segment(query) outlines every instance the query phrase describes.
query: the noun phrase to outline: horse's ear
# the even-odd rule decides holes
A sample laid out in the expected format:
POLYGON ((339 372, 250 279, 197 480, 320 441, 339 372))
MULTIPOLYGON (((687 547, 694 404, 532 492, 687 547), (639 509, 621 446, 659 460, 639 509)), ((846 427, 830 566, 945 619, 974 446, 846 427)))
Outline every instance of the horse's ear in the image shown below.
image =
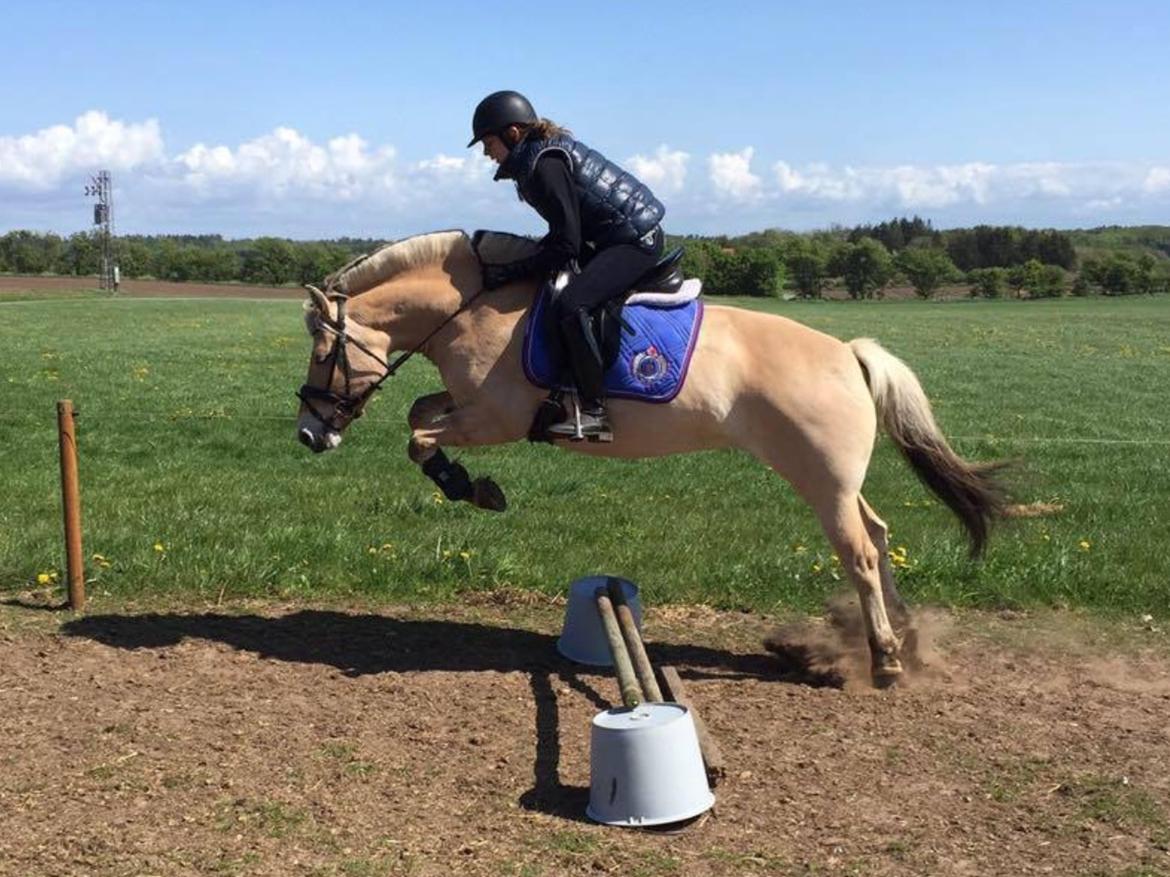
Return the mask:
POLYGON ((310 284, 306 284, 305 288, 308 293, 310 301, 315 308, 325 317, 329 317, 329 311, 327 299, 324 293, 316 287, 310 284))

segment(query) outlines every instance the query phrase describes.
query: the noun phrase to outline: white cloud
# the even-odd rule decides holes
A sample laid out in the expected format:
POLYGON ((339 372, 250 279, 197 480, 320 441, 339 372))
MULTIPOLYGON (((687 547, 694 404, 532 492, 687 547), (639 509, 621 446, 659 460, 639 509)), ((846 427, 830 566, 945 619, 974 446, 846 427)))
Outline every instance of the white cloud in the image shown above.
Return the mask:
POLYGON ((780 191, 787 195, 834 201, 868 201, 891 202, 901 207, 921 209, 942 207, 965 201, 981 205, 987 201, 989 179, 995 167, 982 163, 929 167, 906 165, 884 168, 855 168, 847 166, 838 172, 823 164, 811 164, 803 171, 798 171, 783 161, 775 163, 773 170, 780 191))
POLYGON ((1142 181, 1142 168, 1114 163, 1070 163, 1042 162, 1003 164, 976 162, 951 165, 902 165, 890 167, 845 167, 838 170, 822 164, 811 164, 800 170, 781 160, 772 167, 778 191, 784 198, 800 202, 844 202, 896 209, 929 210, 965 205, 979 207, 1029 201, 1107 204, 1114 206, 1138 200, 1143 193, 1154 193, 1161 187, 1170 188, 1170 170, 1152 168, 1142 181))
MULTIPOLYGON (((120 232, 196 230, 236 235, 264 233, 325 237, 346 234, 399 237, 425 228, 480 227, 539 233, 544 223, 515 197, 512 186, 491 181, 496 166, 478 151, 403 159, 392 145, 372 144, 355 132, 317 141, 287 125, 237 144, 207 141, 167 154, 157 120, 128 122, 91 110, 70 124, 50 127, 28 135, 0 137, 0 229, 27 227, 71 231, 88 215, 80 184, 101 167, 113 170, 120 232)), ((1170 206, 1170 165, 1132 162, 1048 162, 861 165, 773 162, 768 173, 753 173, 756 147, 706 155, 706 174, 689 174, 692 154, 663 144, 628 158, 624 165, 658 192, 668 207, 670 231, 735 232, 776 225, 797 227, 866 221, 910 210, 956 225, 983 221, 1073 225, 1098 212, 1111 211, 1111 221, 1158 221, 1170 206)))
POLYGON ((199 144, 175 157, 170 168, 173 176, 199 194, 221 195, 239 189, 250 189, 273 199, 298 195, 347 201, 361 198, 373 191, 393 188, 397 181, 394 171, 395 151, 392 146, 372 149, 356 133, 334 138, 319 146, 292 128, 280 127, 270 133, 241 144, 236 148, 199 144))
POLYGON ((1149 170, 1143 184, 1143 188, 1146 192, 1155 193, 1170 190, 1170 167, 1154 167, 1149 170))
POLYGON ((659 145, 652 157, 646 157, 640 154, 635 155, 627 160, 626 165, 631 173, 656 191, 665 194, 676 194, 683 189, 687 172, 687 163, 691 155, 681 150, 671 150, 665 145, 659 145))
POLYGON ((155 119, 129 124, 110 119, 103 111, 89 111, 78 117, 71 126, 57 125, 20 137, 0 137, 0 185, 44 191, 52 189, 66 179, 103 168, 119 171, 132 170, 164 159, 164 147, 158 123, 155 119))
POLYGON ((709 156, 708 163, 710 179, 717 192, 734 200, 749 201, 759 197, 762 187, 761 178, 751 172, 750 165, 755 149, 750 146, 737 153, 716 153, 709 156))

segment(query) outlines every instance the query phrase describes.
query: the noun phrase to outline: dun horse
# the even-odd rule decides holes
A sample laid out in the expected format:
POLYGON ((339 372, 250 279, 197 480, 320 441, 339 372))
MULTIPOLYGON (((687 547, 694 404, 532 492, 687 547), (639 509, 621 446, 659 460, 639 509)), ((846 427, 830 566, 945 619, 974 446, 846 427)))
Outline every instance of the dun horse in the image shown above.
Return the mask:
MULTIPOLYGON (((969 464, 952 450, 934 420, 928 400, 912 370, 870 338, 842 342, 784 317, 708 304, 682 390, 666 405, 612 399, 610 409, 615 438, 611 444, 564 443, 568 451, 625 458, 641 458, 724 447, 746 450, 787 480, 811 506, 860 597, 876 686, 890 685, 902 674, 899 639, 887 613, 887 602, 900 626, 907 621, 888 557, 887 526, 861 495, 879 422, 920 478, 956 514, 968 533, 973 554, 981 553, 1005 499, 994 477, 996 464, 969 464)), ((504 262, 530 254, 533 243, 510 235, 484 233, 475 241, 457 231, 421 235, 385 247, 326 279, 329 296, 310 286, 305 320, 314 344, 297 423, 299 441, 318 452, 339 446, 342 432, 361 412, 372 391, 411 353, 418 351, 436 365, 446 390, 417 399, 409 414, 409 457, 441 485, 452 478, 462 483, 461 497, 482 508, 503 510, 504 494, 489 478, 470 479, 462 467, 445 459, 442 446, 480 446, 524 440, 545 392, 525 379, 520 350, 537 283, 521 282, 483 294, 480 262, 504 262), (391 364, 391 354, 406 351, 391 364)))

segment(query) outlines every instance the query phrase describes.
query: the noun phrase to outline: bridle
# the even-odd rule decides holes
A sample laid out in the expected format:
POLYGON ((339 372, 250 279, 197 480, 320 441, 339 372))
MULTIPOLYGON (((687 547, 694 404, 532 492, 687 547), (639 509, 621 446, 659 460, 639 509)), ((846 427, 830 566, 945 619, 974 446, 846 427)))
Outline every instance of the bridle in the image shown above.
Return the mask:
POLYGON ((331 361, 329 376, 323 389, 304 383, 295 393, 316 419, 330 431, 340 433, 344 427, 335 420, 339 415, 347 421, 360 417, 364 406, 372 394, 408 360, 425 346, 434 336, 468 308, 484 290, 480 289, 415 346, 389 362, 360 340, 349 335, 346 328, 346 303, 349 296, 342 292, 333 292, 328 285, 326 294, 311 285, 305 285, 313 294, 322 295, 337 304, 337 317, 332 321, 326 313, 321 315, 319 327, 335 337, 328 357, 331 361), (349 343, 355 346, 385 369, 384 373, 361 393, 355 394, 351 391, 353 375, 347 350, 349 343), (344 382, 344 392, 339 393, 331 390, 337 370, 341 371, 344 382), (315 401, 333 404, 333 414, 327 417, 314 405, 315 401))

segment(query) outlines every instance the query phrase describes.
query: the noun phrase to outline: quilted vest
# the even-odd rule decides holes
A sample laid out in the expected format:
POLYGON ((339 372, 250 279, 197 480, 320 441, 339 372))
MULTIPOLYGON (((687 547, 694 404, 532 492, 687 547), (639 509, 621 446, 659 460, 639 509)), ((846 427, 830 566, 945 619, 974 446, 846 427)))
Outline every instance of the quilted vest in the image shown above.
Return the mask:
POLYGON ((659 226, 666 209, 646 185, 598 152, 567 136, 558 135, 547 140, 531 137, 514 146, 496 174, 496 179, 513 179, 521 198, 527 202, 526 191, 539 158, 548 153, 560 153, 567 158, 580 206, 583 238, 600 248, 617 244, 635 244, 652 233, 659 226))

